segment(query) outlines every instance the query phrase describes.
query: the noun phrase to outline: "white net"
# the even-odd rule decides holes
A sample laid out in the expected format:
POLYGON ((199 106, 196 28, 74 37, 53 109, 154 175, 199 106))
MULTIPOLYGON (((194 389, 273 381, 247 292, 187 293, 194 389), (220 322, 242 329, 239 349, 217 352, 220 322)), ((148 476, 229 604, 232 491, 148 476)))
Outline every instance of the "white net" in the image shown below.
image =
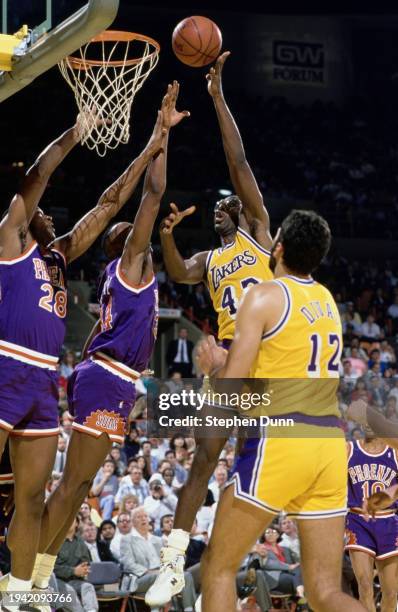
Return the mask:
POLYGON ((82 143, 90 149, 95 149, 100 156, 104 156, 108 149, 114 149, 121 143, 127 143, 130 135, 130 115, 134 97, 158 62, 159 54, 159 46, 157 42, 145 36, 126 32, 106 31, 82 47, 76 55, 64 58, 59 64, 60 71, 74 93, 76 102, 83 119, 82 143), (140 47, 139 58, 131 58, 133 45, 140 47), (90 59, 93 56, 100 59, 90 59))

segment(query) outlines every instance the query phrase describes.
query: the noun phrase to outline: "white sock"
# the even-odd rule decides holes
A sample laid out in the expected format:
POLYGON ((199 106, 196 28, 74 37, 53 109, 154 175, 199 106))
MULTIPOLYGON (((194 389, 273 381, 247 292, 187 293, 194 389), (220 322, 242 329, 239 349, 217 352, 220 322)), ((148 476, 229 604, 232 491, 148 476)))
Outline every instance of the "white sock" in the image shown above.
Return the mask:
POLYGON ((50 578, 53 571, 57 556, 53 555, 50 555, 46 553, 42 554, 39 553, 36 557, 34 572, 32 576, 33 580, 33 583, 36 587, 44 589, 48 587, 50 578), (38 564, 38 558, 40 555, 40 561, 38 564))
POLYGON ((30 591, 32 587, 32 581, 30 580, 22 580, 15 577, 11 574, 9 576, 9 580, 7 588, 7 591, 15 592, 22 591, 30 591))
POLYGON ((189 544, 190 535, 189 532, 185 531, 181 529, 173 529, 168 537, 167 546, 176 549, 182 554, 186 554, 185 553, 189 544))

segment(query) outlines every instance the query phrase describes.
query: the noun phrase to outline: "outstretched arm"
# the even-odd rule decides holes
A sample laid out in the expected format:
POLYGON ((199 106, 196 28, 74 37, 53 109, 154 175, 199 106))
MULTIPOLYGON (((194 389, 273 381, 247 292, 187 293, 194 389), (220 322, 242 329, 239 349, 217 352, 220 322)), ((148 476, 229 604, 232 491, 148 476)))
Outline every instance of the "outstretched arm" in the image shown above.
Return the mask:
POLYGON ((173 202, 170 205, 172 212, 160 223, 160 235, 163 257, 167 273, 174 282, 186 284, 196 284, 204 280, 206 269, 206 260, 208 255, 207 251, 196 254, 188 260, 184 260, 177 247, 174 239, 173 232, 174 227, 179 224, 184 217, 193 214, 196 206, 192 206, 183 211, 179 211, 178 207, 173 202))
POLYGON ((222 71, 224 64, 230 53, 225 51, 217 60, 215 67, 211 69, 207 76, 208 84, 208 90, 213 99, 222 136, 224 149, 232 183, 237 194, 242 201, 244 214, 249 224, 252 234, 260 244, 266 248, 270 248, 271 242, 269 216, 263 202, 263 198, 246 157, 243 144, 238 127, 226 103, 222 88, 222 71))
POLYGON ((167 93, 163 99, 161 110, 158 114, 158 123, 163 133, 162 147, 152 160, 147 170, 145 178, 142 199, 134 221, 134 225, 127 238, 121 261, 121 269, 125 277, 130 283, 137 284, 142 280, 142 266, 146 252, 149 247, 154 224, 159 211, 160 203, 166 188, 167 153, 169 130, 180 122, 184 117, 189 116, 188 110, 180 113, 176 110, 176 104, 179 92, 179 83, 174 80, 173 85, 169 85, 167 93))
POLYGON ((125 204, 131 196, 146 167, 162 143, 162 133, 157 121, 150 139, 145 148, 118 179, 106 189, 100 198, 96 206, 80 219, 69 233, 55 240, 52 246, 63 252, 69 263, 84 253, 104 230, 111 220, 125 204))
POLYGON ((0 256, 6 258, 17 257, 21 252, 21 246, 24 242, 31 221, 36 211, 37 207, 47 185, 49 178, 57 167, 80 139, 79 116, 76 125, 64 133, 47 147, 38 157, 26 174, 19 192, 13 198, 7 213, 0 225, 0 256))

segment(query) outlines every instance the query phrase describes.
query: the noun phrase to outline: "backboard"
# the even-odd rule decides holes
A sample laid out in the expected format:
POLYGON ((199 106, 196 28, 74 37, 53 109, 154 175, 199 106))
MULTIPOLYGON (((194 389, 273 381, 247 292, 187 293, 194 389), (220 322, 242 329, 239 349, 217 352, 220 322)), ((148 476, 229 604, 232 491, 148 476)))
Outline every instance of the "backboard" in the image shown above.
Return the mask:
POLYGON ((0 72, 0 101, 4 100, 27 85, 38 76, 56 64, 66 56, 72 53, 96 35, 108 28, 115 18, 118 10, 119 0, 34 0, 17 0, 0 0, 1 10, 0 33, 5 34, 13 34, 26 24, 29 29, 29 35, 26 43, 21 46, 13 57, 12 71, 8 72, 0 72))

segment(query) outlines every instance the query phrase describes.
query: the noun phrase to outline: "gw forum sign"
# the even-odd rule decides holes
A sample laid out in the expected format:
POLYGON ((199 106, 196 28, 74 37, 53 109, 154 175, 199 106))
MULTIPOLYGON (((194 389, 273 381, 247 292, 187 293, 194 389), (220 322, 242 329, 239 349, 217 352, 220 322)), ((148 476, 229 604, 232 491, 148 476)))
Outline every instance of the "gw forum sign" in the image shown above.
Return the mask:
POLYGON ((284 83, 310 84, 319 86, 326 85, 325 52, 325 47, 323 43, 317 43, 301 41, 283 40, 273 40, 272 45, 272 79, 280 83, 284 83))

